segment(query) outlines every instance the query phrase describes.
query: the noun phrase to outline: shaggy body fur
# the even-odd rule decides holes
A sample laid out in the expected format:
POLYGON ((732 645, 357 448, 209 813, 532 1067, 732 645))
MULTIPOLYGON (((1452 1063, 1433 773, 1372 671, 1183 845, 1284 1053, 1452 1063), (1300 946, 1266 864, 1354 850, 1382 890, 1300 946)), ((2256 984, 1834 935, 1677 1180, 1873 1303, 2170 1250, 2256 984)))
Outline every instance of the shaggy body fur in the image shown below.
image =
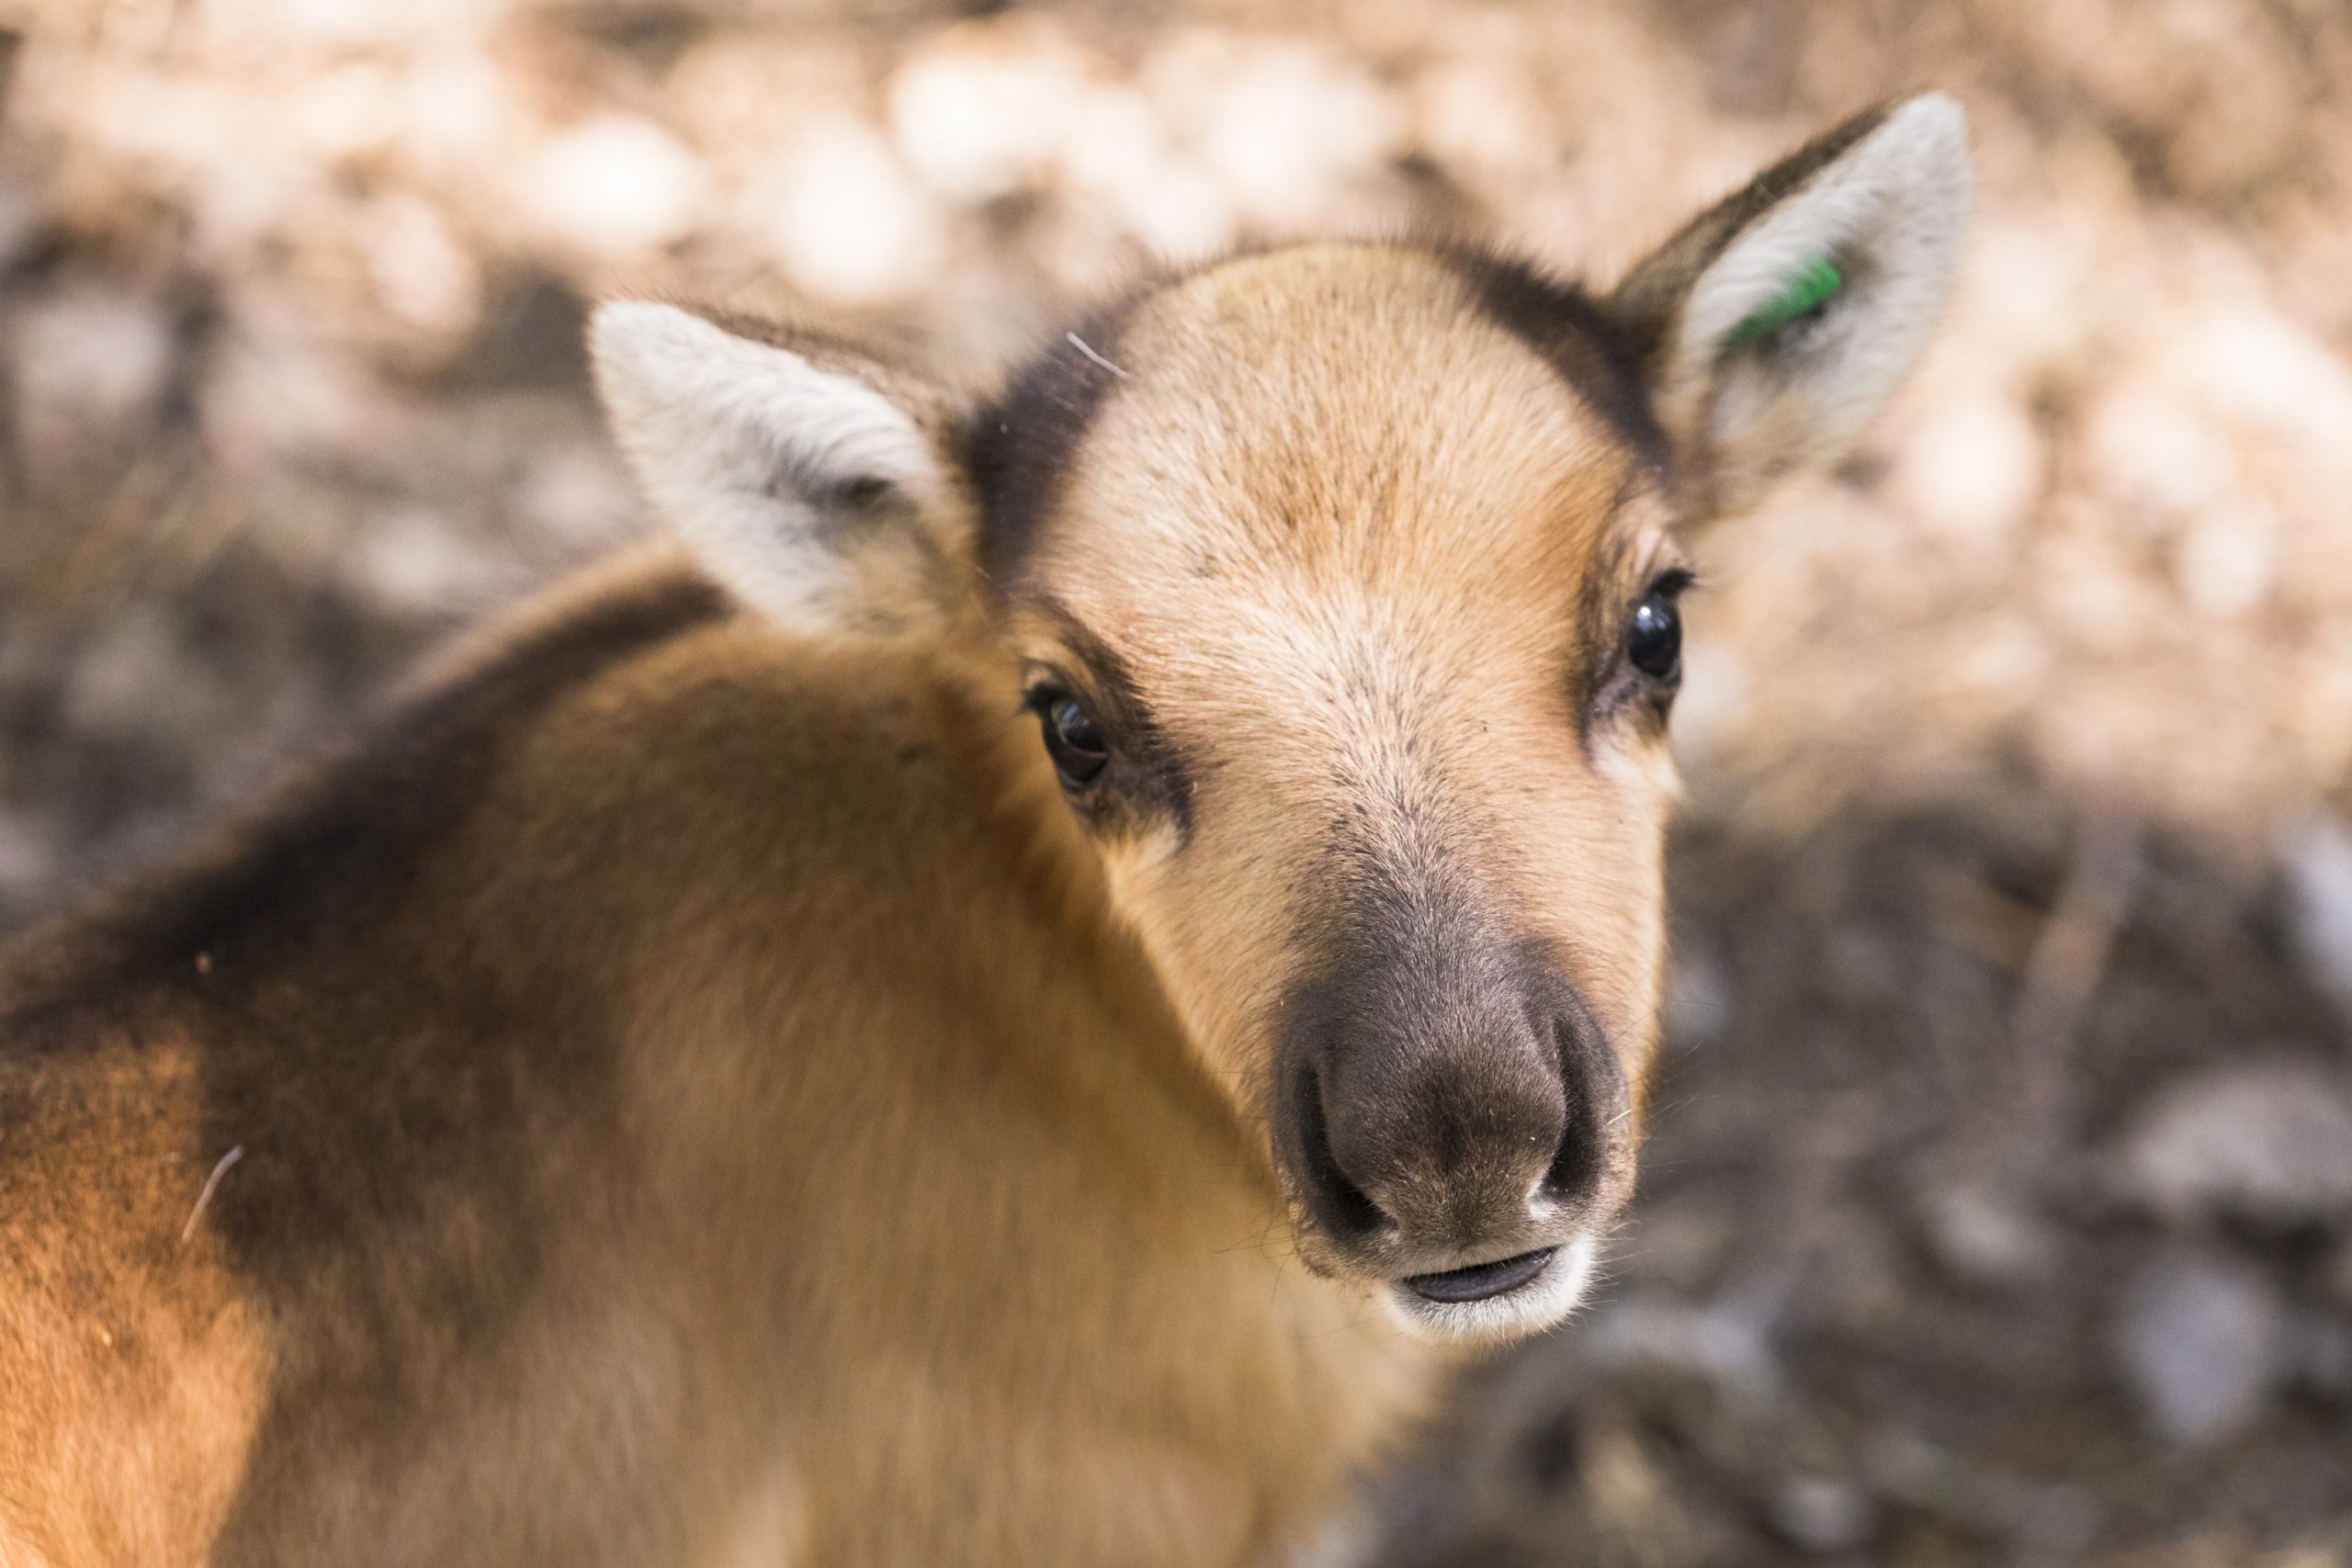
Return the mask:
POLYGON ((1422 1356, 1286 1256, 1275 1185, 1127 949, 1103 934, 1098 883, 1030 733, 1008 725, 1014 691, 973 692, 920 659, 830 655, 723 606, 679 560, 662 559, 564 595, 484 660, 422 695, 388 737, 314 779, 243 843, 18 954, 6 987, 0 1227, 0 1556, 16 1562, 1217 1562, 1263 1556, 1420 1393, 1422 1356), (208 1174, 230 1147, 244 1149, 183 1240, 208 1174))

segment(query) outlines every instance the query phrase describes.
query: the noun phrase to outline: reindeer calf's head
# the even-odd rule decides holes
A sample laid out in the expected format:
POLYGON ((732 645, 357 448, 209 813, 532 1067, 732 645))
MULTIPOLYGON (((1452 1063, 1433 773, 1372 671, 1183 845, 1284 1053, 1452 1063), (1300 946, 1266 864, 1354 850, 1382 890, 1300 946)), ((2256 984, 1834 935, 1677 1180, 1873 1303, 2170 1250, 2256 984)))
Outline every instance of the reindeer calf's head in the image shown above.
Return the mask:
POLYGON ((1556 1322, 1582 1292, 1597 1236, 1625 1201, 1663 965, 1662 836, 1675 785, 1665 734, 1680 672, 1678 597, 1689 581, 1675 532, 1747 506, 1782 475, 1842 452, 1916 358, 1949 286, 1966 210, 1966 149, 1959 107, 1936 95, 1860 118, 1755 179, 1598 299, 1477 252, 1395 244, 1309 245, 1230 259, 1143 293, 1058 342, 978 409, 826 343, 642 303, 606 306, 594 323, 595 359, 619 435, 653 497, 717 575, 787 627, 814 637, 937 638, 1017 678, 1069 806, 1085 823, 1111 889, 1200 1050, 1268 1141, 1311 1264, 1371 1283, 1408 1324, 1437 1335, 1505 1336, 1556 1322))

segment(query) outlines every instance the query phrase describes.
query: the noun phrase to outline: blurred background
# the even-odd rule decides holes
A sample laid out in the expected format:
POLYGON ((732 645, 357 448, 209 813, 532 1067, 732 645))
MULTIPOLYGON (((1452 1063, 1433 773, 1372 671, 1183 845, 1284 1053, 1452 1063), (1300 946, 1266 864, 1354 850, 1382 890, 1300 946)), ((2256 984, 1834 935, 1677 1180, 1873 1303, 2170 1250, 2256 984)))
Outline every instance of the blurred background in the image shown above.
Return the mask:
POLYGON ((1677 742, 1693 798, 1674 852, 1679 952, 1645 1190, 1597 1303, 1566 1333, 1481 1371, 1434 1440, 1376 1481, 1365 1559, 1386 1567, 1834 1562, 2308 1568, 2352 1562, 2352 9, 2338 0, 1596 0, 1544 6, 1398 0, 978 6, 776 0, 35 0, 8 10, 0 118, 0 930, 15 929, 245 799, 281 759, 356 712, 430 639, 641 528, 587 394, 579 336, 585 300, 622 288, 788 300, 972 370, 1157 254, 1194 255, 1247 234, 1464 225, 1602 282, 1699 206, 1850 109, 1919 85, 1954 90, 1973 111, 1983 188, 1962 295, 1928 365, 1860 457, 1755 519, 1708 537, 1677 742))

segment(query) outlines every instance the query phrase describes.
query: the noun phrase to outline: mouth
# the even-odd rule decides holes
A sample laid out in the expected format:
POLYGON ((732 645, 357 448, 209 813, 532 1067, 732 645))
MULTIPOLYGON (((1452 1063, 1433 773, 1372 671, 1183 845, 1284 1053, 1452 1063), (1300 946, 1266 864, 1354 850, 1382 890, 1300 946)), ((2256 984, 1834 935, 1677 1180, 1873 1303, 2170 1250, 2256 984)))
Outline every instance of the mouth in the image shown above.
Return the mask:
POLYGON ((1483 1301, 1518 1290, 1536 1279, 1551 1263, 1560 1248, 1544 1247, 1497 1260, 1443 1271, 1409 1276, 1399 1281, 1402 1286, 1431 1303, 1458 1303, 1483 1301))
POLYGON ((1594 1238, 1587 1234, 1567 1243, 1453 1269, 1408 1276, 1395 1281, 1383 1294, 1391 1312, 1416 1336, 1444 1340, 1501 1340, 1520 1337, 1554 1326, 1570 1314, 1582 1298, 1591 1274, 1597 1249, 1594 1238))

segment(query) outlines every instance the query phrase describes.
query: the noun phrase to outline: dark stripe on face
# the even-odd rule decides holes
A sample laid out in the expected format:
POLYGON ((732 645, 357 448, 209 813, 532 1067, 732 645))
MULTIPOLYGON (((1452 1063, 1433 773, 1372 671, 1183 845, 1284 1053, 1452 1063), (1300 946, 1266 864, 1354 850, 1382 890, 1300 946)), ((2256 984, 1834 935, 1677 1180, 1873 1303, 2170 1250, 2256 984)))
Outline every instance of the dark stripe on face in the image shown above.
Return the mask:
POLYGON ((984 572, 1000 586, 1009 586, 1057 500, 1076 451, 1103 401, 1119 383, 1119 374, 1098 360, 1117 364, 1121 332, 1135 306, 1156 290, 1157 282, 1091 312, 1069 332, 1099 357, 1089 356, 1059 333, 1014 374, 1002 395, 971 417, 963 450, 979 502, 978 555, 984 572))
POLYGON ((1583 401, 1599 412, 1652 470, 1664 473, 1668 458, 1668 442, 1652 409, 1635 344, 1580 287, 1548 277, 1525 263, 1467 246, 1444 246, 1434 254, 1467 285, 1482 311, 1544 359, 1583 401))

